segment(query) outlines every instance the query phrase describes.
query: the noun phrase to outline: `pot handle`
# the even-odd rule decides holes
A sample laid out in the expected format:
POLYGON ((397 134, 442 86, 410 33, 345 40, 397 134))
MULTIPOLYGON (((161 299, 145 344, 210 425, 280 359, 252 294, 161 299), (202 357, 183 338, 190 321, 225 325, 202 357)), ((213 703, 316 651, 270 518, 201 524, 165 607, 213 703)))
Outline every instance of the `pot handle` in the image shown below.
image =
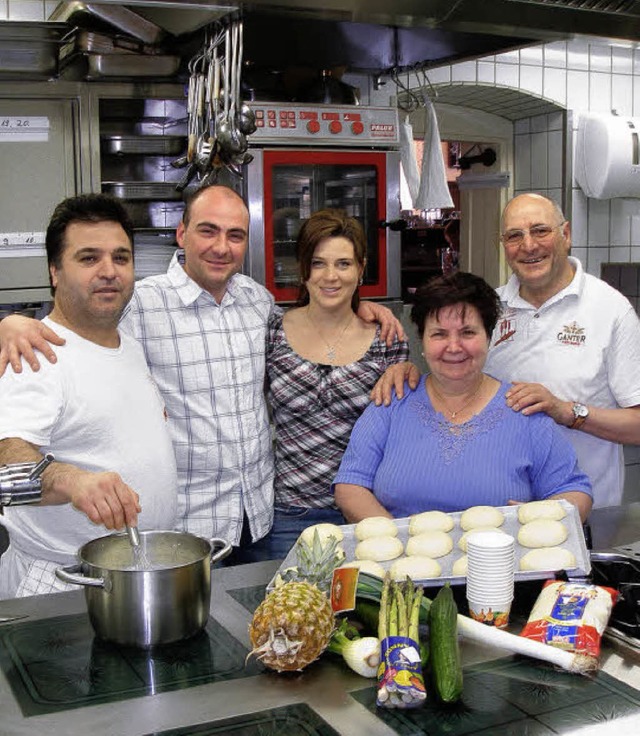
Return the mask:
POLYGON ((82 566, 79 564, 71 566, 58 568, 55 571, 56 576, 61 580, 67 583, 77 585, 92 587, 105 587, 105 582, 103 578, 96 578, 90 577, 80 574, 82 570, 82 566))
POLYGON ((213 548, 217 545, 222 545, 222 548, 218 552, 214 553, 212 549, 211 560, 212 564, 227 557, 231 553, 232 549, 232 545, 228 542, 222 539, 218 538, 212 538, 209 540, 213 548))

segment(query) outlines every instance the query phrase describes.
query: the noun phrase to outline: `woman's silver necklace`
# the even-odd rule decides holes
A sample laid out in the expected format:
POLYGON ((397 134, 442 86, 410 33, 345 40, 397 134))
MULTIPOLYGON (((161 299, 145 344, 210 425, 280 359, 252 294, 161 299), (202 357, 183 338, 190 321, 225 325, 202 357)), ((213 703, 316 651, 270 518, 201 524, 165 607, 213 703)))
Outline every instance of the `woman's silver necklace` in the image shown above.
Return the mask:
POLYGON ((309 309, 307 306, 306 316, 311 325, 317 332, 327 347, 326 356, 328 360, 336 360, 336 352, 339 347, 348 327, 349 327, 354 317, 354 313, 352 312, 338 336, 332 344, 328 342, 317 325, 310 316, 309 309))
POLYGON ((452 419, 454 419, 468 407, 469 407, 477 396, 484 382, 484 373, 481 377, 477 387, 466 402, 460 407, 454 411, 449 408, 441 393, 435 388, 433 380, 430 383, 431 389, 434 394, 452 419))

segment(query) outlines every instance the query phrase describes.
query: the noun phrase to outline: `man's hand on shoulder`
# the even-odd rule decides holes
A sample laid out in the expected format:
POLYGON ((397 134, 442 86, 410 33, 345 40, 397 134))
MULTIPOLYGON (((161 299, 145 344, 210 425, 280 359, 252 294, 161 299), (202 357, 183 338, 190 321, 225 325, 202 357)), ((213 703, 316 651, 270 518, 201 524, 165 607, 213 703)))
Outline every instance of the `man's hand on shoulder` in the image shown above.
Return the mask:
POLYGON ((360 318, 366 322, 375 322, 379 323, 381 328, 380 335, 381 339, 390 347, 396 338, 400 341, 406 341, 407 337, 402 325, 390 309, 376 302, 364 301, 360 303, 357 314, 360 318))
POLYGON ((51 345, 64 345, 65 341, 46 325, 38 320, 18 315, 11 315, 0 321, 0 376, 2 376, 8 364, 17 373, 22 372, 21 355, 33 371, 38 371, 41 366, 34 350, 40 351, 49 362, 55 363, 57 359, 51 345))
POLYGON ((371 399, 378 407, 382 404, 388 406, 391 402, 392 394, 394 389, 399 400, 404 397, 404 383, 407 381, 411 390, 415 390, 420 380, 420 373, 417 367, 412 363, 408 361, 398 363, 389 367, 376 383, 370 394, 371 399))
POLYGON ((572 408, 572 402, 561 400, 550 392, 545 386, 535 383, 513 382, 512 386, 506 393, 506 404, 515 411, 527 415, 543 412, 552 418, 557 424, 568 427, 573 423, 574 419, 572 408))

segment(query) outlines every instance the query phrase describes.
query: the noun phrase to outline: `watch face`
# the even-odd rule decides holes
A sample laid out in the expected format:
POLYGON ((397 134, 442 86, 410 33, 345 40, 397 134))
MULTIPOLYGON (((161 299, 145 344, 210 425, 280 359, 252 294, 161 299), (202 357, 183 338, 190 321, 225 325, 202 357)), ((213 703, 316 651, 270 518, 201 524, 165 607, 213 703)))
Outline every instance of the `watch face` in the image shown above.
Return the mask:
POLYGON ((573 413, 575 418, 587 417, 589 413, 588 409, 585 405, 577 403, 573 405, 573 413))

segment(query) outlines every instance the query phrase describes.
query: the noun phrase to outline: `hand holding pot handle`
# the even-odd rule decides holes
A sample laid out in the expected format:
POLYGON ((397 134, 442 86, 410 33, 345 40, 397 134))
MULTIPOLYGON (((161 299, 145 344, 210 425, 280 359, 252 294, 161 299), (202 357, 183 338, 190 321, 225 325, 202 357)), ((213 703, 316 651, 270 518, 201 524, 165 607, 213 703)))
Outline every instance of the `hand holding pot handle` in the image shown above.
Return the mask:
POLYGON ((228 542, 222 539, 218 538, 212 538, 209 540, 212 546, 211 557, 211 564, 212 564, 225 558, 231 553, 232 549, 232 545, 228 542), (222 547, 219 551, 215 552, 213 551, 217 545, 222 545, 222 547))

